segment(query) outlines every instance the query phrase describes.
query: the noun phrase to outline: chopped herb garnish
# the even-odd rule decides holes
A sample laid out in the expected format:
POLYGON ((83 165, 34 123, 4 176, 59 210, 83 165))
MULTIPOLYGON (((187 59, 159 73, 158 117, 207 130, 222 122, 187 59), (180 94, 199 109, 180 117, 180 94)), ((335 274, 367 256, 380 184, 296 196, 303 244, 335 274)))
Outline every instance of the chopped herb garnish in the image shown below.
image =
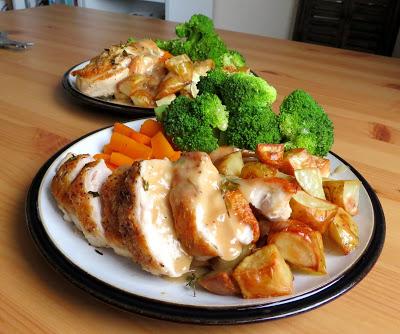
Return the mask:
POLYGON ((101 255, 103 255, 103 253, 96 249, 95 248, 95 252, 101 255))
POLYGON ((127 41, 128 45, 130 43, 132 43, 136 41, 133 37, 129 37, 127 41))
POLYGON ((69 162, 77 159, 77 156, 75 154, 71 154, 73 155, 65 162, 69 162))
POLYGON ((143 189, 146 191, 150 190, 149 189, 149 182, 143 178, 142 179, 143 189))
POLYGON ((122 55, 126 57, 129 55, 127 51, 125 50, 123 50, 122 55))
POLYGON ((196 297, 196 287, 198 279, 194 271, 191 271, 190 276, 189 274, 186 278, 186 286, 189 287, 193 289, 193 297, 196 297))
POLYGON ((90 194, 94 197, 99 197, 99 193, 98 192, 90 191, 87 193, 90 194))
POLYGON ((105 48, 104 51, 109 52, 111 50, 109 48, 105 48))

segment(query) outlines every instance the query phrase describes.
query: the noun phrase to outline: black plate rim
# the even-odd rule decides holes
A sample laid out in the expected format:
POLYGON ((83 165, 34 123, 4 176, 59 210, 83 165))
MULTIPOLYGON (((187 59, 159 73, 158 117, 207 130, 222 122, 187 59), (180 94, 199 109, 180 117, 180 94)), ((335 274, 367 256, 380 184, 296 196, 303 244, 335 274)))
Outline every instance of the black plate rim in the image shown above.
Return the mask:
POLYGON ((369 184, 357 170, 335 153, 329 152, 335 157, 350 168, 363 184, 372 203, 375 223, 370 242, 362 255, 345 273, 329 283, 302 296, 301 300, 287 300, 253 306, 245 306, 236 308, 228 307, 220 307, 214 308, 179 305, 155 300, 135 295, 118 289, 90 275, 67 259, 56 247, 49 238, 39 217, 37 203, 40 185, 46 172, 54 160, 69 147, 81 140, 107 127, 89 133, 66 145, 51 157, 38 171, 31 184, 26 198, 25 211, 27 226, 37 248, 50 265, 54 269, 72 283, 98 299, 120 309, 152 318, 184 323, 208 325, 227 325, 251 323, 272 320, 299 314, 323 305, 333 300, 351 289, 365 277, 375 264, 382 250, 385 238, 386 229, 384 213, 378 198, 369 184))
POLYGON ((134 106, 121 105, 116 103, 110 102, 96 98, 91 97, 81 92, 72 86, 69 80, 69 76, 72 71, 77 67, 88 61, 87 60, 73 66, 66 71, 63 76, 61 82, 64 89, 70 96, 82 104, 97 108, 99 108, 121 115, 133 117, 140 116, 146 116, 150 117, 155 115, 153 108, 146 108, 134 106))

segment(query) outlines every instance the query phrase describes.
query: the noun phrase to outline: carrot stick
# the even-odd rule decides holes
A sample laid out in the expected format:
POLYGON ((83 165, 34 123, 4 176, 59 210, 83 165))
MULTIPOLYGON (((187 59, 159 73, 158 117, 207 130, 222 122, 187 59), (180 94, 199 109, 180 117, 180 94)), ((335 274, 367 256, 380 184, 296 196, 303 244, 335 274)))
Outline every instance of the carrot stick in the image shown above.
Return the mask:
POLYGON ((132 164, 135 160, 121 153, 117 152, 112 152, 110 158, 110 163, 111 163, 117 166, 129 165, 133 165, 132 164))
POLYGON ((107 145, 104 145, 103 149, 103 153, 105 154, 109 154, 109 156, 112 152, 112 150, 109 144, 105 144, 107 145))
POLYGON ((153 137, 155 135, 159 132, 162 131, 162 124, 152 119, 147 119, 142 125, 139 132, 149 137, 153 137))
POLYGON ((112 150, 123 154, 133 159, 150 159, 153 150, 149 147, 132 139, 117 132, 113 132, 110 142, 110 146, 112 150))
POLYGON ((108 162, 110 159, 110 154, 100 153, 96 154, 92 157, 96 160, 98 160, 102 159, 106 162, 108 162))
POLYGON ((114 126, 114 132, 116 132, 131 138, 138 142, 147 145, 151 144, 150 143, 150 137, 149 137, 144 134, 140 133, 121 123, 115 123, 114 126))
POLYGON ((114 169, 118 168, 118 166, 113 164, 110 162, 106 162, 107 167, 112 170, 116 170, 114 169))
POLYGON ((170 52, 166 51, 164 51, 164 53, 162 57, 160 57, 160 61, 163 62, 164 62, 170 58, 174 57, 173 56, 170 52))
POLYGON ((152 156, 157 159, 161 159, 166 157, 172 160, 176 160, 180 155, 178 156, 176 151, 175 151, 162 132, 161 131, 151 138, 151 143, 153 151, 153 155, 152 156))

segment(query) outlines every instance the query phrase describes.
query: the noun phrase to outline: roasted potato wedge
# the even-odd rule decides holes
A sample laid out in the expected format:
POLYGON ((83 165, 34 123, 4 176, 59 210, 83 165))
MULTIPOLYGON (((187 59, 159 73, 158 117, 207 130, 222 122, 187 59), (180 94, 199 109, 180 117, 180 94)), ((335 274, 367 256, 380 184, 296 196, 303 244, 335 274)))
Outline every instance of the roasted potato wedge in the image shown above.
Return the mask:
POLYGON ((323 189, 325 193, 327 199, 333 203, 341 207, 345 210, 352 215, 356 215, 358 212, 359 195, 360 185, 360 181, 356 180, 327 180, 323 182, 323 189))
POLYGON ((316 163, 313 156, 305 149, 295 149, 285 152, 282 160, 278 166, 278 170, 286 174, 294 176, 294 171, 298 169, 310 168, 317 167, 316 163))
POLYGON ((252 162, 249 162, 245 163, 241 171, 241 173, 240 177, 245 179, 256 178, 272 177, 276 176, 277 172, 277 169, 273 167, 260 162, 254 162, 256 161, 252 162))
POLYGON ((294 220, 290 220, 280 228, 278 223, 272 223, 271 231, 268 237, 268 244, 275 244, 279 250, 284 259, 288 262, 295 268, 305 271, 315 273, 322 274, 326 274, 326 267, 323 243, 321 234, 305 224, 294 220))
POLYGON ((320 171, 318 168, 306 168, 302 169, 294 170, 295 177, 298 183, 304 191, 313 196, 318 198, 325 199, 325 194, 322 185, 322 179, 320 171))
POLYGON ((359 238, 358 227, 356 223, 352 218, 350 214, 340 207, 337 212, 337 213, 332 221, 329 226, 328 231, 329 236, 342 251, 346 255, 353 251, 357 247, 359 243, 359 238))
POLYGON ((243 259, 243 261, 237 266, 233 272, 233 276, 240 288, 242 294, 244 298, 260 298, 287 295, 293 293, 293 274, 280 253, 275 244, 265 246, 243 259))
POLYGON ((316 156, 313 156, 313 158, 317 168, 319 169, 322 177, 328 178, 330 175, 330 160, 328 159, 316 156))
POLYGON ((198 284, 205 289, 215 294, 222 295, 236 295, 240 294, 240 290, 236 282, 233 278, 231 272, 218 272, 212 271, 204 276, 198 280, 198 284))
POLYGON ((214 163, 219 160, 228 155, 236 151, 238 151, 238 149, 232 146, 221 146, 209 153, 211 160, 214 163))
POLYGON ((256 154, 259 160, 264 163, 273 166, 277 166, 282 162, 284 154, 284 144, 258 144, 256 148, 256 154))
POLYGON ((236 151, 236 152, 231 153, 215 162, 214 164, 220 173, 224 175, 239 176, 244 165, 241 152, 240 151, 236 151))
POLYGON ((321 233, 325 232, 336 213, 338 208, 336 205, 329 202, 325 200, 313 197, 305 192, 303 191, 299 191, 291 198, 290 204, 292 211, 291 218, 305 223, 315 230, 321 233))

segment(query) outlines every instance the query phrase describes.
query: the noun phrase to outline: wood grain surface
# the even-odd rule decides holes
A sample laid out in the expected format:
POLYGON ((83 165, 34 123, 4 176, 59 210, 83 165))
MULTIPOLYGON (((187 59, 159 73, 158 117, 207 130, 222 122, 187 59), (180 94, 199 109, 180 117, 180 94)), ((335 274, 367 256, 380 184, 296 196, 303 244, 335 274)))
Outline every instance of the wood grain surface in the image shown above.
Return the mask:
POLYGON ((189 331, 194 334, 209 331, 217 333, 377 333, 397 333, 400 326, 400 290, 398 286, 400 278, 400 168, 400 59, 396 59, 251 35, 221 31, 221 35, 230 47, 237 49, 245 55, 251 68, 277 88, 279 97, 274 107, 278 107, 284 96, 296 88, 302 88, 310 92, 328 113, 335 125, 335 140, 333 151, 355 166, 367 179, 379 196, 386 216, 387 228, 386 242, 381 256, 372 271, 354 289, 330 303, 310 312, 286 319, 259 324, 228 327, 208 327, 185 325, 150 319, 122 312, 100 302, 71 284, 51 269, 36 249, 26 229, 24 213, 24 203, 28 188, 36 172, 49 157, 65 144, 86 133, 124 119, 78 105, 66 96, 60 84, 63 73, 71 66, 95 55, 103 48, 132 36, 168 38, 174 36, 174 24, 163 21, 85 9, 53 6, 0 13, 0 31, 7 31, 16 39, 34 41, 35 47, 25 51, 0 50, 0 153, 2 164, 0 179, 0 333, 185 333, 189 331))

